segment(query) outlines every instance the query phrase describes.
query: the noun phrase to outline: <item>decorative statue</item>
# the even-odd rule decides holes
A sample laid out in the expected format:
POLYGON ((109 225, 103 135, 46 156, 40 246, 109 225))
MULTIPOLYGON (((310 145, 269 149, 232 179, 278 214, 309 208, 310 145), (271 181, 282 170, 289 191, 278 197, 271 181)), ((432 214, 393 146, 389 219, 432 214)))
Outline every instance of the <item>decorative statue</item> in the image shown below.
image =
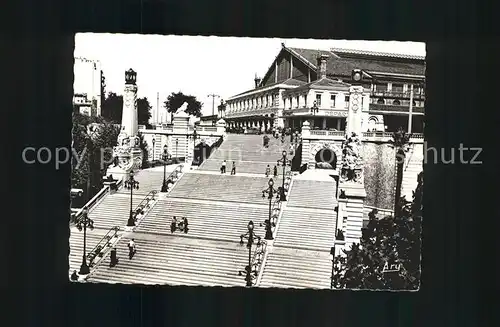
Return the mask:
POLYGON ((176 114, 183 112, 185 112, 188 106, 188 103, 186 102, 184 102, 175 113, 176 114))
POLYGON ((353 132, 350 137, 346 135, 346 140, 344 141, 342 153, 343 155, 343 159, 341 169, 341 178, 343 182, 349 182, 362 183, 363 179, 363 162, 362 158, 361 151, 362 146, 361 141, 357 135, 353 132))

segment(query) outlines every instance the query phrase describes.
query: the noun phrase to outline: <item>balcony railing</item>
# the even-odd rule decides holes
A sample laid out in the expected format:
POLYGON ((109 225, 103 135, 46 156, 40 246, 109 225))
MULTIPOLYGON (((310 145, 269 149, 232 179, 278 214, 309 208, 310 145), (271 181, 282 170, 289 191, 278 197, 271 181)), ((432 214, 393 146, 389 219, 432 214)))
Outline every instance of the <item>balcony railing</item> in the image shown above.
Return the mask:
MULTIPOLYGON (((371 97, 377 97, 398 98, 405 98, 409 99, 411 91, 405 91, 407 92, 399 91, 398 91, 376 90, 371 92, 371 97)), ((416 99, 420 99, 425 98, 425 92, 423 91, 417 93, 414 89, 413 96, 416 99)))
MULTIPOLYGON (((381 111, 402 112, 409 112, 409 105, 405 106, 401 105, 379 104, 375 104, 373 103, 369 105, 369 111, 381 111)), ((412 112, 415 113, 421 113, 423 114, 425 112, 424 107, 414 106, 412 108, 412 112)))
POLYGON ((310 130, 310 135, 323 136, 327 136, 344 137, 345 135, 345 131, 338 131, 320 130, 310 130))
MULTIPOLYGON (((363 132, 363 137, 368 138, 392 138, 394 133, 392 132, 386 132, 379 131, 375 132, 363 132)), ((410 135, 410 139, 423 139, 424 137, 422 133, 411 133, 410 135)))

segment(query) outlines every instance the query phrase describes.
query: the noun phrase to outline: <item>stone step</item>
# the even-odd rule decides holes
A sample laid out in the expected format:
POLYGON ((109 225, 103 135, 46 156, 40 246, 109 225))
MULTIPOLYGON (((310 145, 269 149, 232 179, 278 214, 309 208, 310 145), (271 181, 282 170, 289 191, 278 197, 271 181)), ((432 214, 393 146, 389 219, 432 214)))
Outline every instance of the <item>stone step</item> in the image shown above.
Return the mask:
POLYGON ((293 210, 286 208, 283 212, 278 228, 276 238, 274 244, 277 246, 287 246, 293 248, 308 248, 328 251, 333 244, 335 239, 336 223, 336 213, 332 211, 332 215, 327 215, 323 212, 304 212, 293 210))
MULTIPOLYGON (((234 204, 215 205, 207 203, 186 202, 178 201, 170 201, 168 197, 167 199, 158 201, 156 205, 138 227, 136 232, 153 233, 157 233, 167 235, 171 234, 170 229, 171 217, 176 216, 179 222, 181 217, 185 217, 188 219, 189 227, 188 233, 183 235, 191 237, 215 239, 238 242, 240 235, 246 233, 248 221, 253 220, 255 225, 255 233, 263 238, 266 230, 258 224, 265 222, 264 221, 268 216, 268 206, 256 207, 244 207, 234 204)), ((172 235, 183 234, 178 231, 172 235)))
POLYGON ((159 284, 184 285, 228 286, 244 286, 244 277, 238 275, 238 271, 244 268, 248 259, 248 253, 246 247, 226 242, 188 241, 178 237, 172 237, 155 240, 145 240, 135 237, 137 252, 132 260, 128 259, 127 239, 123 239, 117 248, 117 254, 119 261, 117 266, 109 269, 109 256, 88 280, 92 282, 105 282, 159 284))
POLYGON ((290 190, 289 197, 287 205, 293 207, 315 208, 332 210, 337 206, 336 191, 336 185, 335 181, 330 182, 302 180, 294 180, 294 181, 290 190))
POLYGON ((330 289, 331 265, 331 261, 328 257, 327 251, 321 256, 316 255, 316 253, 311 251, 291 251, 274 247, 268 255, 266 263, 259 286, 260 287, 300 288, 330 289))
MULTIPOLYGON (((169 193, 168 197, 197 199, 219 201, 219 200, 246 203, 267 204, 266 199, 262 199, 262 191, 268 187, 268 180, 263 178, 257 178, 253 177, 224 175, 200 174, 190 173, 192 174, 185 174, 178 182, 175 188, 169 193)), ((278 178, 275 185, 280 185, 280 179, 278 178)))
MULTIPOLYGON (((271 170, 271 176, 273 173, 273 168, 275 164, 276 166, 276 161, 261 162, 241 161, 235 161, 236 173, 262 174, 264 177, 268 164, 271 170)), ((199 169, 207 171, 220 171, 220 169, 222 162, 221 160, 207 159, 199 169)), ((226 169, 228 174, 231 172, 232 166, 232 161, 228 161, 226 169)))

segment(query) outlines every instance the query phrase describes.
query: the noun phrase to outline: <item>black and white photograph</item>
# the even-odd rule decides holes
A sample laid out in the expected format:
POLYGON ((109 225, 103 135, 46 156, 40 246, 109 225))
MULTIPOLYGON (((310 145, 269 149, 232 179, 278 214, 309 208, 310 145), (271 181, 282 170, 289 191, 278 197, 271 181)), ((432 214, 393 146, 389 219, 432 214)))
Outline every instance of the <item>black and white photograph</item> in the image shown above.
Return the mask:
POLYGON ((68 278, 73 282, 147 285, 349 290, 416 291, 420 289, 423 175, 426 147, 424 135, 426 48, 421 42, 267 38, 78 33, 75 37, 73 103, 71 200, 68 278))

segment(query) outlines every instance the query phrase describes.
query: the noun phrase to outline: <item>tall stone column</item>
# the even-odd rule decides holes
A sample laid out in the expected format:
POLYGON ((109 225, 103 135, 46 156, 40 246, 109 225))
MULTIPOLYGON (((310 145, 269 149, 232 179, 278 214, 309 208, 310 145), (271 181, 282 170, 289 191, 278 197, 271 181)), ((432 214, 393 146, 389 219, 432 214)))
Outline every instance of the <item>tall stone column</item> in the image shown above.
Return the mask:
POLYGON ((351 86, 349 89, 349 102, 346 132, 347 135, 350 136, 354 133, 360 136, 362 131, 362 105, 361 105, 363 93, 363 86, 351 86))
POLYGON ((120 175, 124 176, 130 172, 140 169, 142 162, 142 158, 143 154, 140 148, 140 140, 138 136, 137 88, 136 79, 137 75, 135 71, 131 69, 125 72, 125 86, 123 98, 122 124, 120 133, 118 136, 118 144, 114 149, 114 157, 117 158, 119 167, 113 167, 110 172, 116 175, 120 175))

